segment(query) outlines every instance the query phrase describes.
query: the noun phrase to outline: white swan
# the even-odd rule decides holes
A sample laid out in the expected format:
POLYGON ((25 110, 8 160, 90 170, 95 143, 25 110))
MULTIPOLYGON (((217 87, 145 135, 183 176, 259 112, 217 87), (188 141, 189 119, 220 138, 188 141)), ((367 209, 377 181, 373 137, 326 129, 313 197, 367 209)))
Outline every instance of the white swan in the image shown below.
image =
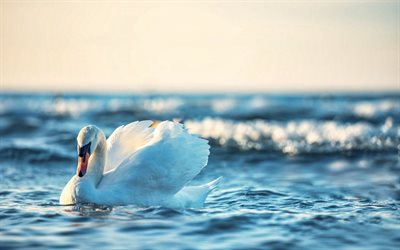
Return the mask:
POLYGON ((209 147, 207 140, 189 134, 182 124, 168 121, 161 122, 155 129, 150 127, 153 121, 137 121, 124 126, 120 126, 111 134, 107 140, 103 132, 95 126, 91 125, 82 128, 77 137, 78 151, 78 162, 77 173, 70 180, 64 188, 60 197, 60 204, 65 205, 80 203, 92 203, 106 205, 121 205, 134 204, 144 206, 154 205, 177 208, 201 207, 210 191, 215 187, 220 178, 206 184, 198 186, 184 186, 191 180, 205 167, 208 161, 209 147))

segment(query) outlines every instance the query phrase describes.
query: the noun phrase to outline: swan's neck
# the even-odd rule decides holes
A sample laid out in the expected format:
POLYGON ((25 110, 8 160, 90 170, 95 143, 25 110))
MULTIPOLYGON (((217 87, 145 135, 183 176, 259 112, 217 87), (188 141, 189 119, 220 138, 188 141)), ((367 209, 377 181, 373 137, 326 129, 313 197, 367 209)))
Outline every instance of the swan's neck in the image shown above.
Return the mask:
POLYGON ((106 140, 104 136, 100 136, 98 145, 97 146, 94 152, 91 156, 89 160, 89 162, 87 176, 88 181, 92 183, 94 185, 95 189, 101 181, 101 180, 103 176, 104 167, 106 162, 106 140))

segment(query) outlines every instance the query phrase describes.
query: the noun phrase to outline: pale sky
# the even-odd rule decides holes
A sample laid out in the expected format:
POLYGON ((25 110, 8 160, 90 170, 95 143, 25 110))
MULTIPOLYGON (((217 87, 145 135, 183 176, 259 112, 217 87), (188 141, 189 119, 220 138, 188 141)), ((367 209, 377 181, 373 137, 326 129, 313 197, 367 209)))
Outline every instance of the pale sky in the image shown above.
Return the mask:
POLYGON ((251 92, 262 91, 377 91, 400 90, 400 1, 311 1, 153 1, 8 1, 0 0, 0 90, 13 91, 142 91, 168 91, 172 92, 221 91, 251 92))

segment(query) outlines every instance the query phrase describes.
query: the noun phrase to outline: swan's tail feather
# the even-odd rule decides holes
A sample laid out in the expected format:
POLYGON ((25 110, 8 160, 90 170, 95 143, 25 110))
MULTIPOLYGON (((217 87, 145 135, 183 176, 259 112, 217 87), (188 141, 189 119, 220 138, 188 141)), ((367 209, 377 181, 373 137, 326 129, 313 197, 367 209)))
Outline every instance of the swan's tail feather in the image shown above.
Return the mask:
POLYGON ((203 205, 207 197, 217 186, 221 180, 222 178, 222 176, 221 176, 210 182, 201 186, 202 188, 202 194, 200 195, 203 205))
POLYGON ((182 202, 184 207, 192 207, 190 208, 202 207, 209 193, 215 189, 222 178, 223 177, 220 177, 208 183, 198 186, 188 186, 184 187, 181 191, 176 194, 175 197, 182 202))
POLYGON ((212 181, 206 184, 207 185, 209 190, 211 191, 215 189, 218 185, 221 180, 222 180, 222 176, 219 177, 212 181))

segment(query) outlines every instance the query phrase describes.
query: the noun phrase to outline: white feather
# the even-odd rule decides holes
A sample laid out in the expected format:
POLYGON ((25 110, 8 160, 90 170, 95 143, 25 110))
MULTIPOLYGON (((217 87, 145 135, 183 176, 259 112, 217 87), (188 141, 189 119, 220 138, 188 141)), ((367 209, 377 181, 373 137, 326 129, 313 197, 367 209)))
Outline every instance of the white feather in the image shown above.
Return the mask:
POLYGON ((143 146, 149 142, 152 138, 152 133, 154 129, 150 127, 153 122, 148 120, 144 121, 139 121, 133 122, 127 125, 118 127, 109 137, 107 140, 107 158, 104 170, 104 172, 108 172, 116 167, 127 158, 131 155, 139 148, 143 146))
MULTIPOLYGON (((104 137, 103 142, 108 144, 106 152, 97 151, 98 155, 107 155, 105 170, 100 179, 94 179, 90 176, 81 178, 74 176, 64 190, 60 200, 66 201, 85 202, 108 205, 123 205, 127 204, 148 205, 158 205, 172 207, 197 207, 202 206, 209 192, 215 187, 219 180, 219 178, 207 184, 196 186, 184 186, 190 181, 207 165, 209 153, 208 141, 197 136, 189 134, 182 124, 168 121, 161 122, 155 129, 149 128, 151 121, 141 121, 117 128, 106 142, 104 137), (96 186, 90 183, 97 183, 96 186)), ((93 168, 102 169, 102 167, 93 163, 93 168)), ((95 169, 87 170, 96 173, 95 169)), ((92 162, 98 162, 94 158, 92 162)))

